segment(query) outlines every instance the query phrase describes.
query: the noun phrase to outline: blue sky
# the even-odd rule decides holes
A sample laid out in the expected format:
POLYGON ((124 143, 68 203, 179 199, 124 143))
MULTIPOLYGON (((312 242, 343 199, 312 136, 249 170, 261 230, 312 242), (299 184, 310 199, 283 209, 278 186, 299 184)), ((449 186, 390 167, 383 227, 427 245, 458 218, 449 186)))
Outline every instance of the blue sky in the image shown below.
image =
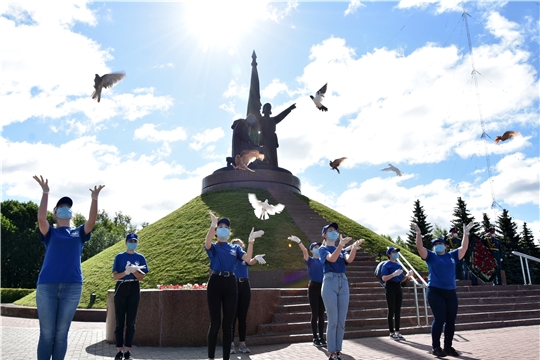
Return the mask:
POLYGON ((540 238, 539 203, 539 6, 537 2, 488 1, 466 2, 475 70, 474 76, 460 1, 342 2, 192 1, 180 2, 93 2, 64 0, 53 7, 42 1, 3 2, 0 9, 2 65, 1 88, 2 200, 40 201, 40 188, 31 177, 36 174, 49 178, 52 203, 64 194, 74 197, 74 210, 86 215, 90 200, 88 187, 105 183, 99 205, 112 215, 118 210, 132 217, 133 223, 154 222, 200 194, 202 179, 224 165, 231 152, 231 122, 246 115, 252 51, 256 51, 263 103, 271 102, 274 115, 294 103, 298 107, 277 127, 279 164, 301 179, 303 194, 327 205, 381 234, 406 236, 415 200, 420 199, 430 222, 447 229, 459 195, 478 221, 484 212, 494 221, 502 209, 490 207, 493 201, 508 210, 520 229, 524 220, 533 231, 536 241, 540 238), (124 70, 128 76, 113 88, 104 90, 99 104, 91 99, 94 75, 124 70), (330 109, 326 114, 317 110, 309 97, 327 82, 329 86, 324 104, 330 109), (492 139, 510 129, 522 135, 497 145, 481 139, 482 127, 492 139), (340 175, 330 169, 328 161, 345 156, 340 175), (405 174, 400 177, 380 170, 391 163, 405 174))

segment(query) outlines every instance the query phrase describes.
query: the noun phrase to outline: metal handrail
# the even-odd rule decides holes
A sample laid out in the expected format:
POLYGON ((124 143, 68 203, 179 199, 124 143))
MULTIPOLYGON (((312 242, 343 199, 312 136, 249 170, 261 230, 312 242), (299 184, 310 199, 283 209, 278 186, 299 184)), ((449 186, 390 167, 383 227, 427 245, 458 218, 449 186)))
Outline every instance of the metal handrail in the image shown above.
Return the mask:
POLYGON ((532 281, 529 268, 528 261, 529 260, 535 261, 540 263, 540 259, 520 252, 514 251, 510 252, 515 256, 519 256, 522 270, 522 273, 524 281, 524 285, 528 285, 532 285, 532 281), (523 259, 525 259, 525 263, 529 280, 529 283, 527 284, 527 280, 525 270, 523 263, 523 259))
POLYGON ((415 276, 412 279, 414 286, 415 305, 416 309, 417 321, 417 326, 419 327, 421 326, 420 321, 420 312, 418 300, 418 286, 422 289, 423 298, 424 302, 424 310, 425 316, 426 326, 429 325, 428 313, 427 304, 426 289, 428 285, 426 281, 422 277, 404 256, 401 253, 397 260, 407 272, 412 271, 415 276), (401 260, 403 260, 408 266, 408 268, 403 264, 401 260))

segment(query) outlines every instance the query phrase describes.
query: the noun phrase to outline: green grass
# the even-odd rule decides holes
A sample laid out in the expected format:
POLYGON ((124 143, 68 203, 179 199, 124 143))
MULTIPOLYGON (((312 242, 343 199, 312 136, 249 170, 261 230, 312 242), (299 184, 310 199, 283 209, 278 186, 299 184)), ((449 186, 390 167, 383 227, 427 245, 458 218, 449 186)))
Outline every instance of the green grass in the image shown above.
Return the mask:
MULTIPOLYGON (((209 261, 204 248, 205 237, 210 225, 209 211, 212 210, 216 216, 229 218, 231 222, 231 238, 241 238, 247 244, 247 239, 252 228, 265 230, 265 234, 254 243, 254 254, 266 254, 267 265, 257 266, 257 270, 302 270, 306 267, 299 259, 299 252, 291 251, 287 237, 293 234, 303 239, 307 247, 307 237, 294 223, 286 208, 282 213, 264 221, 257 219, 247 198, 247 192, 255 193, 259 199, 268 199, 271 204, 277 202, 267 191, 252 189, 232 189, 210 192, 197 197, 161 219, 139 231, 139 246, 137 251, 145 256, 150 271, 141 284, 141 288, 155 288, 159 284, 171 284, 202 283, 208 281, 209 261)), ((96 293, 96 301, 91 308, 107 308, 107 291, 114 288, 115 283, 112 278, 112 265, 116 254, 125 251, 125 241, 121 241, 82 263, 84 280, 83 291, 79 308, 89 308, 90 294, 96 293)), ((306 197, 298 195, 322 216, 330 221, 335 221, 340 225, 340 229, 355 239, 362 238, 366 239, 364 249, 374 255, 383 251, 393 243, 346 217, 306 197)), ((422 271, 426 268, 424 261, 402 248, 407 258, 417 269, 422 271)), ((18 305, 35 306, 35 291, 14 303, 18 305)))

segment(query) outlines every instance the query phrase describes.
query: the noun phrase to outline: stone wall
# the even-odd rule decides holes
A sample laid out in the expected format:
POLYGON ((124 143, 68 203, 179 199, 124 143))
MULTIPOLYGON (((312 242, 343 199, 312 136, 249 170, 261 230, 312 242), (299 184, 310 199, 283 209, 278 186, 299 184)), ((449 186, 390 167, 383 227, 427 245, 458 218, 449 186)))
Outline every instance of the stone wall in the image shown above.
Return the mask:
MULTIPOLYGON (((210 323, 205 290, 156 290, 142 289, 139 309, 137 317, 135 338, 133 343, 137 346, 176 347, 187 346, 205 346, 207 342, 207 333, 210 323)), ((278 307, 280 299, 280 289, 252 289, 251 303, 248 314, 247 335, 256 335, 258 324, 270 323, 278 307)), ((108 290, 108 303, 106 325, 106 342, 115 343, 114 331, 115 327, 114 290, 108 290)))

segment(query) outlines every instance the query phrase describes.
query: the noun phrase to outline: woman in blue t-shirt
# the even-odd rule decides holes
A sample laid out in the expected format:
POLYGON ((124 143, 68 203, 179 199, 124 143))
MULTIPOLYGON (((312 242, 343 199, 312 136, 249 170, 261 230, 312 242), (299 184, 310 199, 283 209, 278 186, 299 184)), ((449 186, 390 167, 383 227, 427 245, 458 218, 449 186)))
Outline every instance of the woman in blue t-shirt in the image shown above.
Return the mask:
POLYGON ((36 295, 40 332, 37 353, 37 360, 47 360, 51 359, 59 360, 64 359, 67 350, 68 332, 80 300, 83 280, 81 268, 81 257, 84 244, 89 240, 97 218, 97 202, 99 194, 104 185, 95 186, 91 193, 91 204, 88 219, 84 224, 78 227, 72 227, 72 199, 66 196, 59 200, 53 210, 53 217, 57 226, 51 226, 47 219, 47 210, 49 189, 48 180, 37 176, 32 176, 41 187, 43 192, 37 215, 40 234, 39 238, 46 248, 45 255, 37 283, 36 295))
POLYGON ((288 238, 290 240, 297 243, 302 251, 303 255, 304 261, 308 269, 308 273, 310 280, 308 286, 308 298, 311 311, 311 320, 310 318, 313 336, 313 345, 319 347, 328 345, 324 337, 325 313, 325 309, 323 300, 321 294, 323 275, 322 263, 320 260, 319 249, 322 244, 321 242, 315 242, 311 243, 309 249, 312 253, 313 256, 309 256, 308 249, 304 246, 299 238, 293 235, 288 238))
POLYGON ((135 324, 140 298, 140 281, 144 280, 145 274, 149 271, 145 257, 141 254, 134 251, 138 246, 138 235, 134 233, 130 233, 125 237, 126 251, 118 254, 115 257, 112 270, 113 274, 113 279, 117 281, 115 286, 114 299, 114 304, 116 321, 115 334, 117 353, 114 360, 132 359, 130 352, 135 332, 135 324), (124 328, 125 330, 125 340, 124 337, 124 328), (126 351, 123 353, 124 346, 126 351))
POLYGON ((234 273, 238 259, 248 262, 252 261, 253 244, 256 238, 261 236, 265 233, 261 230, 255 232, 252 230, 249 236, 247 253, 238 245, 231 244, 227 241, 230 235, 230 220, 226 218, 219 219, 210 211, 211 224, 206 236, 205 244, 205 248, 210 261, 210 266, 211 274, 207 284, 207 299, 211 323, 208 333, 208 356, 209 360, 214 359, 218 333, 221 325, 223 326, 223 359, 226 360, 230 359, 231 333, 232 323, 234 318, 237 299, 237 286, 236 277, 234 273), (220 314, 223 307, 223 320, 220 314), (213 242, 214 236, 217 236, 217 241, 213 242))
POLYGON ((399 257, 400 248, 388 247, 386 253, 389 260, 382 265, 381 271, 382 279, 385 283, 385 292, 388 309, 388 313, 387 320, 391 339, 399 341, 404 339, 400 332, 400 318, 403 295, 401 287, 401 283, 409 279, 410 275, 404 275, 402 266, 396 261, 399 257), (395 328, 394 325, 394 317, 395 319, 395 328))
POLYGON ((412 223, 412 227, 416 232, 416 244, 419 255, 427 262, 429 274, 428 281, 427 299, 434 317, 431 329, 432 343, 432 354, 436 356, 459 356, 459 354, 452 346, 453 339, 458 308, 458 299, 456 291, 456 265, 465 255, 467 251, 469 240, 469 232, 474 225, 472 222, 467 225, 463 224, 463 238, 460 247, 452 251, 448 252, 446 247, 445 240, 441 238, 437 238, 432 240, 433 251, 427 250, 423 245, 421 231, 416 223, 412 223), (440 339, 443 328, 445 333, 444 344, 444 350, 440 345, 440 339))
MULTIPOLYGON (((256 255, 256 256, 248 262, 241 260, 237 260, 236 269, 234 271, 237 283, 237 304, 235 314, 232 325, 231 338, 231 348, 230 353, 235 354, 234 336, 236 320, 238 320, 239 346, 239 352, 244 353, 250 353, 250 349, 245 345, 247 325, 247 315, 251 299, 251 290, 248 275, 248 267, 258 262, 262 265, 266 264, 264 258, 265 254, 256 255)), ((231 244, 238 245, 244 250, 245 244, 241 239, 236 238, 231 241, 231 244)))
POLYGON ((339 360, 343 359, 341 352, 345 326, 346 316, 348 311, 349 297, 349 289, 347 277, 345 275, 346 267, 346 263, 350 263, 355 259, 357 248, 363 243, 363 239, 356 241, 349 254, 343 247, 353 238, 347 237, 344 240, 338 232, 338 223, 331 223, 322 228, 323 245, 319 249, 320 260, 323 266, 323 278, 321 292, 327 314, 327 340, 328 344, 329 360, 339 360), (339 244, 335 247, 335 243, 339 238, 339 244))

